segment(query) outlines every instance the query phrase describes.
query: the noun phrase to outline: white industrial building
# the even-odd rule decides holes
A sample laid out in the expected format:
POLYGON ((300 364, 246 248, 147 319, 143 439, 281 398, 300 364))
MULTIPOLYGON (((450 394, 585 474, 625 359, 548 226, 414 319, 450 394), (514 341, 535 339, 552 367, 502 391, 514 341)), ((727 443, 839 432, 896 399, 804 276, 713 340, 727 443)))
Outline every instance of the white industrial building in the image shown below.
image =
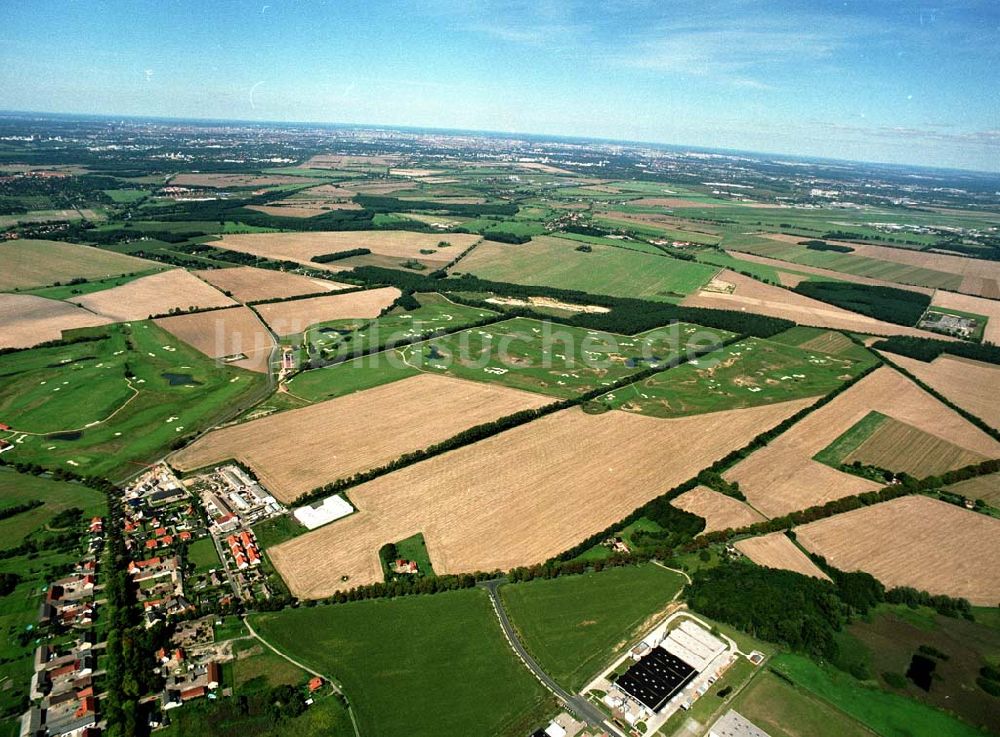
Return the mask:
POLYGON ((314 529, 351 514, 355 510, 341 495, 333 495, 316 504, 296 508, 293 513, 296 519, 308 529, 314 529))

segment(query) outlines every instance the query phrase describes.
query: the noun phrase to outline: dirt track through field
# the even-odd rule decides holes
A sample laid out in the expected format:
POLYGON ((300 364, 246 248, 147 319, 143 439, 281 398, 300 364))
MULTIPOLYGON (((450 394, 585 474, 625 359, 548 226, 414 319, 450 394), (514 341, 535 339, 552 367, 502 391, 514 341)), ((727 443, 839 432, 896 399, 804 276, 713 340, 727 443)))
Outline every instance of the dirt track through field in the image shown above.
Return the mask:
POLYGON ((745 503, 704 486, 697 487, 679 496, 671 502, 673 506, 702 517, 707 521, 704 533, 730 528, 737 529, 765 520, 765 518, 745 503))
POLYGON ((109 324, 111 320, 66 302, 26 294, 0 294, 0 348, 26 348, 43 342, 60 339, 64 330, 109 324))
POLYGON ((863 478, 841 472, 811 458, 873 410, 907 423, 962 447, 991 458, 1000 457, 1000 444, 894 370, 883 366, 795 425, 765 447, 757 451, 725 474, 728 480, 739 482, 741 489, 753 506, 767 516, 774 517, 847 496, 877 489, 880 485, 863 478))
POLYGON ((591 416, 578 408, 565 410, 355 487, 348 494, 359 512, 267 551, 296 596, 317 599, 338 590, 382 580, 378 551, 382 545, 423 532, 434 570, 439 574, 501 569, 541 562, 609 526, 640 506, 813 401, 805 400, 663 421, 616 411, 591 416))
POLYGON ((143 320, 151 316, 165 315, 173 309, 187 311, 193 308, 206 308, 231 306, 237 303, 184 269, 173 269, 168 271, 137 279, 117 287, 73 298, 69 301, 117 321, 143 320))
POLYGON ((995 607, 1000 599, 1000 520, 924 496, 909 496, 845 513, 796 528, 797 540, 809 550, 825 557, 831 565, 844 571, 861 570, 869 572, 887 587, 907 586, 937 594, 967 598, 972 604, 995 607))
POLYGON ((281 501, 288 503, 319 486, 392 461, 404 453, 418 450, 446 439, 466 429, 526 409, 539 407, 553 401, 547 397, 498 386, 424 374, 375 388, 211 432, 173 455, 169 461, 180 470, 193 470, 232 458, 249 465, 264 485, 281 501))
POLYGON ((742 540, 735 543, 735 547, 754 562, 765 567, 787 570, 822 579, 830 580, 828 576, 815 564, 782 532, 777 532, 769 534, 742 540))

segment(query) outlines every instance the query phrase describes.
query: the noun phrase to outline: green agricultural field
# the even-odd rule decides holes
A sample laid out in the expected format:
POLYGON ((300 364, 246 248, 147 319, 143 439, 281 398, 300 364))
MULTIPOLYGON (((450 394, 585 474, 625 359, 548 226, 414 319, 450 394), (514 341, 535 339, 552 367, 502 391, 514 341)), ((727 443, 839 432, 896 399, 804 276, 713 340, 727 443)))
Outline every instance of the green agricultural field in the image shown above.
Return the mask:
POLYGON ((500 590, 505 608, 528 651, 555 680, 572 692, 578 691, 649 626, 654 615, 662 611, 684 585, 684 579, 678 574, 651 563, 638 566, 611 568, 599 572, 504 585, 500 590))
POLYGON ((867 678, 889 691, 901 694, 955 714, 971 724, 983 727, 994 733, 1000 732, 1000 700, 987 694, 977 683, 980 668, 986 664, 1000 664, 1000 632, 985 622, 946 618, 927 608, 915 611, 902 606, 882 605, 871 614, 848 625, 839 639, 840 650, 855 662, 862 663, 867 678), (935 666, 930 688, 926 691, 906 679, 904 688, 894 688, 886 682, 884 673, 905 676, 913 657, 922 649, 939 653, 930 656, 935 666))
POLYGON ((814 456, 812 459, 838 469, 846 458, 875 433, 887 420, 887 416, 876 411, 872 411, 838 437, 829 445, 814 456))
POLYGON ((219 420, 263 391, 266 378, 259 374, 218 364, 147 320, 87 330, 88 334, 106 337, 70 345, 22 351, 0 356, 0 372, 6 378, 0 386, 0 421, 14 427, 6 436, 16 447, 4 455, 9 462, 22 461, 70 469, 83 474, 123 476, 169 450, 172 443, 219 420))
POLYGON ((796 346, 804 350, 824 353, 854 360, 867 365, 872 365, 879 360, 874 353, 852 341, 849 337, 838 331, 802 326, 796 326, 770 338, 770 340, 788 345, 796 346))
POLYGON ((415 596, 293 609, 252 616, 253 627, 273 645, 308 666, 337 678, 352 702, 362 735, 407 735, 411 737, 455 737, 528 734, 554 709, 549 695, 519 661, 504 639, 485 590, 469 589, 426 596, 415 596))
POLYGON ((865 686, 849 675, 829 666, 823 667, 805 656, 783 653, 771 660, 771 666, 778 674, 866 726, 883 737, 983 737, 981 731, 943 712, 904 696, 865 686))
POLYGON ((55 241, 16 239, 0 243, 0 291, 25 290, 67 282, 77 278, 88 279, 101 279, 139 272, 146 273, 162 269, 154 262, 93 247, 55 241))
POLYGON ((210 537, 205 537, 195 541, 188 545, 187 553, 188 561, 194 565, 196 573, 202 572, 206 572, 214 568, 222 568, 215 545, 210 537))
POLYGON ((110 189, 103 192, 109 196, 114 203, 119 204, 130 204, 149 196, 150 192, 146 190, 138 189, 110 189))
POLYGON ((845 273, 890 281, 902 284, 958 290, 961 284, 963 276, 926 268, 913 266, 856 255, 852 253, 839 253, 828 251, 815 250, 795 244, 773 241, 769 241, 740 249, 759 255, 805 265, 829 269, 845 273))
POLYGON ((91 280, 81 284, 64 284, 60 286, 51 286, 21 291, 24 293, 54 299, 63 300, 112 288, 128 283, 138 278, 156 273, 163 269, 148 269, 105 279, 91 280))
POLYGON ((808 351, 758 338, 748 338, 677 367, 659 373, 599 398, 606 406, 658 417, 666 418, 763 405, 826 394, 864 369, 864 364, 847 359, 808 351))
POLYGON ((806 690, 792 685, 767 670, 760 673, 732 702, 731 707, 773 737, 798 737, 803 734, 812 737, 870 737, 871 731, 861 724, 829 704, 818 699, 806 690))
POLYGON ((272 651, 254 638, 234 643, 233 686, 237 691, 258 690, 262 688, 284 685, 298 686, 303 684, 310 678, 307 673, 272 651))
POLYGON ((372 388, 418 374, 419 370, 405 364, 399 356, 397 351, 388 351, 301 373, 294 376, 286 382, 287 394, 299 399, 306 403, 313 403, 372 388))
POLYGON ((306 331, 304 342, 309 345, 312 353, 319 353, 324 360, 331 360, 343 355, 366 350, 389 343, 399 343, 436 331, 451 330, 486 319, 496 315, 494 311, 457 304, 436 293, 414 295, 421 306, 409 312, 397 307, 389 313, 373 320, 363 319, 346 319, 330 321, 313 325, 306 331))
POLYGON ((541 236, 521 245, 482 243, 455 266, 454 273, 471 273, 483 279, 588 292, 594 294, 650 299, 656 301, 676 302, 695 291, 712 278, 719 269, 704 264, 595 244, 589 253, 577 251, 574 243, 563 238, 541 236))
POLYGON ((407 365, 426 371, 460 378, 498 383, 515 388, 561 397, 573 397, 611 384, 648 367, 662 365, 677 357, 683 347, 704 348, 720 344, 733 335, 725 331, 681 323, 632 336, 599 333, 581 328, 523 318, 513 319, 452 334, 403 348, 398 352, 407 365))

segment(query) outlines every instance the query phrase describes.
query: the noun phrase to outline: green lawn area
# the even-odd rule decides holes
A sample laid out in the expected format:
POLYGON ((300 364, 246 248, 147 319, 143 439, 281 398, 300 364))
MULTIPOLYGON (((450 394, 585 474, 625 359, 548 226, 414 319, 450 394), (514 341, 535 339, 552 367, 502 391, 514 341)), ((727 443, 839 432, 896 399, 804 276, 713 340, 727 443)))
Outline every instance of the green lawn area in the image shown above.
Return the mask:
POLYGON ((4 456, 9 461, 24 461, 74 470, 82 474, 123 475, 164 453, 176 439, 187 436, 217 421, 264 389, 266 379, 260 374, 228 366, 221 366, 147 320, 92 329, 88 333, 108 336, 96 341, 18 352, 0 356, 0 372, 6 377, 0 387, 0 420, 29 435, 10 434, 16 447, 4 456))
POLYGON ((308 530, 289 514, 284 514, 261 522, 253 526, 253 532, 262 551, 305 533, 308 530))
POLYGON ((590 253, 578 252, 574 243, 564 238, 541 236, 521 245, 483 243, 455 266, 454 273, 471 273, 484 279, 581 291, 598 294, 674 302, 695 291, 709 280, 719 270, 712 266, 620 248, 594 244, 590 253))
POLYGON ((804 689, 791 685, 771 672, 763 671, 732 702, 731 707, 773 737, 798 737, 803 734, 812 737, 866 737, 872 734, 870 730, 828 703, 821 701, 804 689))
POLYGON ((485 590, 469 589, 439 594, 292 609, 252 616, 254 628, 272 644, 308 666, 339 679, 354 707, 362 735, 406 735, 410 737, 455 737, 529 734, 553 709, 548 693, 521 664, 505 641, 485 590))
POLYGON ((286 383, 288 391, 293 395, 309 403, 318 402, 372 388, 421 373, 415 368, 406 365, 398 356, 398 352, 390 351, 351 360, 330 366, 303 372, 294 376, 286 383))
POLYGON ((751 337, 603 396, 598 400, 610 407, 657 417, 674 417, 764 405, 826 394, 865 368, 865 364, 845 358, 812 352, 770 341, 751 337))
POLYGON ((309 677, 307 673, 267 648, 255 638, 238 643, 234 648, 235 659, 233 663, 233 687, 239 692, 259 690, 264 687, 272 687, 285 684, 295 686, 305 683, 309 677))
POLYGON ((571 691, 579 690, 642 632, 643 627, 652 625, 651 617, 661 611, 685 583, 680 575, 649 562, 643 565, 611 568, 598 572, 504 585, 500 590, 505 608, 530 653, 555 680, 571 691))
POLYGON ((771 661, 771 667, 800 687, 870 728, 883 737, 981 737, 983 733, 943 712, 906 697, 863 685, 849 675, 831 667, 823 667, 806 657, 783 652, 771 661))
POLYGON ((82 509, 84 519, 105 514, 105 497, 101 493, 80 484, 58 481, 47 478, 18 473, 12 470, 0 468, 0 509, 38 499, 44 501, 43 505, 0 521, 0 550, 13 547, 21 543, 25 536, 44 525, 58 513, 70 508, 82 509))
POLYGON ((418 569, 421 575, 430 576, 435 575, 433 569, 424 538, 421 532, 395 543, 398 556, 403 559, 416 561, 418 565, 418 569))
POLYGON ((813 459, 838 469, 844 459, 875 433, 888 418, 879 412, 871 411, 855 424, 838 437, 829 445, 814 456, 813 459))
POLYGON ((189 562, 194 564, 196 573, 209 571, 210 569, 222 567, 214 544, 211 537, 205 537, 195 541, 188 546, 187 554, 189 562))

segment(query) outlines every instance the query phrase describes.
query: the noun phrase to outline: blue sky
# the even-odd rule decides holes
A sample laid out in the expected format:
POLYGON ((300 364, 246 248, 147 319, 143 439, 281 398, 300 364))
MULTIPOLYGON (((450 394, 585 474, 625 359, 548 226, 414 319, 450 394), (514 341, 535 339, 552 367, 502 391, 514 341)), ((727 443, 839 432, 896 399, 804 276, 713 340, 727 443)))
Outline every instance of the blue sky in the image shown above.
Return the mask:
POLYGON ((3 2, 0 15, 0 108, 36 111, 424 126, 571 135, 1000 171, 1000 2, 993 0, 902 1, 601 0, 562 1, 427 0, 390 2, 341 0, 73 1, 3 2))

